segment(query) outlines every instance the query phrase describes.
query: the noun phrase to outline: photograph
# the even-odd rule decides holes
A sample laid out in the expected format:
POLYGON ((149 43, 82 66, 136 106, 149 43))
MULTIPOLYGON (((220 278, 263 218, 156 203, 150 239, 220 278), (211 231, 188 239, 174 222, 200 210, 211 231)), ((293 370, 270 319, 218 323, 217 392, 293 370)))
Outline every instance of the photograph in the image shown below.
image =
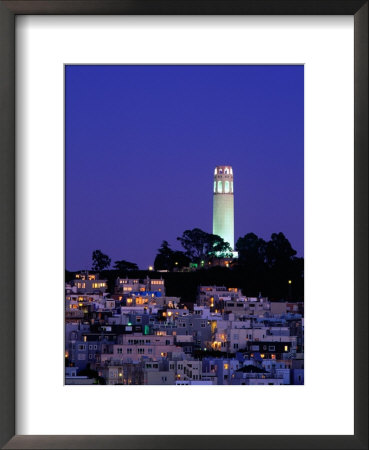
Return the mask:
POLYGON ((274 385, 304 385, 304 65, 168 64, 80 65, 66 64, 64 68, 65 218, 65 282, 64 385, 274 385))

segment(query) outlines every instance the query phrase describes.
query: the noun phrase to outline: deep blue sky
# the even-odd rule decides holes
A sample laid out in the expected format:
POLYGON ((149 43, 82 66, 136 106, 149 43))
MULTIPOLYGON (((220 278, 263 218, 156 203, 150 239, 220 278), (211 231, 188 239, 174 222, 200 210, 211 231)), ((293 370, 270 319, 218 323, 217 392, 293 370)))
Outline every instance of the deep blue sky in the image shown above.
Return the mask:
POLYGON ((212 194, 214 166, 228 164, 233 165, 235 201, 235 241, 250 231, 268 240, 273 232, 283 232, 297 251, 303 257, 304 189, 304 81, 303 66, 66 66, 66 269, 71 270, 90 268, 92 251, 99 248, 113 260, 124 259, 137 263, 141 269, 152 265, 158 248, 165 239, 175 248, 181 248, 176 238, 185 230, 197 227, 212 233, 212 194))

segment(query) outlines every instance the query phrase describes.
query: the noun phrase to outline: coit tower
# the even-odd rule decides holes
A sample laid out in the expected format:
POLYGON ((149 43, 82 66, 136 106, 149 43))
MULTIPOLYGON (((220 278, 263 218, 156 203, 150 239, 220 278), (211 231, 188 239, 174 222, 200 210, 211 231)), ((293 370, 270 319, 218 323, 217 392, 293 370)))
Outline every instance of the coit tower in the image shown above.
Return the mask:
POLYGON ((232 249, 234 249, 234 201, 233 178, 233 170, 231 166, 225 165, 227 166, 216 166, 214 173, 213 200, 213 234, 218 235, 223 238, 224 241, 229 243, 232 249))

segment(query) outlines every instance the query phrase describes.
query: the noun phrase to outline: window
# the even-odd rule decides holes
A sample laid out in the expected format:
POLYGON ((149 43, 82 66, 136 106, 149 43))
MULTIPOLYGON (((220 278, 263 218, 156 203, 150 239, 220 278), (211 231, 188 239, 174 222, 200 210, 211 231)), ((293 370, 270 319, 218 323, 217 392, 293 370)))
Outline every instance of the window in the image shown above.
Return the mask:
POLYGON ((144 354, 145 350, 144 348, 138 348, 138 354, 144 354))
POLYGON ((275 346, 269 346, 269 351, 275 351, 275 346))
POLYGON ((89 354, 89 355, 88 359, 91 360, 93 359, 93 354, 89 354))
POLYGON ((231 181, 231 193, 233 193, 233 181, 231 181))
POLYGON ((81 344, 79 345, 78 346, 78 350, 85 350, 86 348, 86 346, 81 344))
POLYGON ((233 346, 234 349, 238 349, 238 343, 235 343, 233 346))
POLYGON ((229 193, 230 190, 229 181, 225 181, 225 186, 224 191, 225 193, 229 193))
POLYGON ((127 354, 132 354, 132 348, 127 348, 127 354))
POLYGON ((153 350, 154 349, 150 348, 148 350, 148 354, 152 354, 153 350))
POLYGON ((216 181, 214 181, 214 194, 216 191, 216 181))
POLYGON ((97 350, 98 348, 98 346, 96 345, 94 345, 94 350, 97 350))
POLYGON ((93 349, 93 345, 89 345, 89 350, 92 350, 93 349))
POLYGON ((222 193, 222 181, 218 181, 218 193, 222 193))
POLYGON ((165 343, 165 345, 170 345, 170 340, 166 340, 165 343))
POLYGON ((118 354, 122 354, 122 349, 120 346, 118 349, 117 347, 117 352, 118 354))

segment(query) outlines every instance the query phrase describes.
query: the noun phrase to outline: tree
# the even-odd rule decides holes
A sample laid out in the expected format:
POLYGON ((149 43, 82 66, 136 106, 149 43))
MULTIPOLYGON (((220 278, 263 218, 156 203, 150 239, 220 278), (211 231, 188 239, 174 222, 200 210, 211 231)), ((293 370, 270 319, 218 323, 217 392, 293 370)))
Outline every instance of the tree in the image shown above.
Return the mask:
POLYGON ((271 236, 271 240, 267 242, 266 249, 266 256, 267 262, 270 267, 277 266, 282 266, 287 264, 292 261, 293 258, 297 253, 292 247, 290 243, 283 233, 273 233, 271 236))
POLYGON ((171 249, 167 241, 163 241, 161 246, 158 250, 158 254, 157 254, 154 262, 154 266, 155 270, 173 270, 174 267, 181 268, 189 265, 190 259, 186 256, 184 252, 179 251, 175 251, 171 249))
POLYGON ((239 262, 244 265, 251 266, 258 266, 264 264, 266 256, 266 242, 253 233, 249 233, 242 237, 239 238, 236 243, 236 249, 239 254, 239 262))
POLYGON ((114 262, 114 269, 121 271, 127 271, 138 270, 138 265, 134 263, 124 260, 119 260, 114 262))
POLYGON ((101 252, 101 250, 94 250, 92 254, 92 270, 99 272, 109 267, 111 263, 111 259, 106 255, 101 252))
POLYGON ((232 250, 228 242, 226 242, 219 236, 207 233, 199 228, 195 228, 193 229, 184 231, 181 237, 176 238, 181 242, 181 244, 186 251, 185 254, 194 262, 202 260, 206 261, 214 257, 232 257, 232 250))

